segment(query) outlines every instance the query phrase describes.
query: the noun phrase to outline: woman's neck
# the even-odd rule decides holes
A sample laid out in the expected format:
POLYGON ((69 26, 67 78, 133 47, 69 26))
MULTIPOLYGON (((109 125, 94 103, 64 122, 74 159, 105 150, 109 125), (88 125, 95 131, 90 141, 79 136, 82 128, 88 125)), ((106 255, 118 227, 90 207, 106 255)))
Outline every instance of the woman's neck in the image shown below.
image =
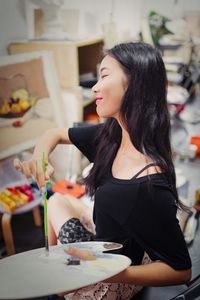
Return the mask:
POLYGON ((123 128, 122 129, 122 136, 121 143, 118 150, 121 154, 121 155, 125 155, 129 157, 134 159, 135 160, 144 160, 146 162, 148 161, 147 157, 139 151, 137 150, 133 144, 127 131, 123 128))

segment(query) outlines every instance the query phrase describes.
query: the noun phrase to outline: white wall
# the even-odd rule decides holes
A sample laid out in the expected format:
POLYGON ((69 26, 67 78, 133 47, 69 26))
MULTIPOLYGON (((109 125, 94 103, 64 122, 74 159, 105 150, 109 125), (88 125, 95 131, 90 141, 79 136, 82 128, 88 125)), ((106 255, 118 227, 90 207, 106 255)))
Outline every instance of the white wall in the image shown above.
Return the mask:
MULTIPOLYGON (((110 18, 112 4, 113 2, 113 21, 115 22, 119 40, 137 39, 140 28, 140 18, 146 16, 150 10, 154 10, 173 19, 178 17, 183 16, 184 11, 200 11, 200 0, 123 0, 68 0, 64 0, 64 6, 67 8, 76 8, 80 9, 79 33, 84 35, 91 34, 102 34, 102 24, 109 22, 110 18)), ((6 53, 6 48, 9 43, 14 40, 26 38, 28 37, 27 25, 25 19, 25 11, 24 2, 29 0, 0 0, 0 55, 6 53)))
POLYGON ((18 39, 26 38, 27 36, 27 30, 26 25, 25 18, 23 18, 24 11, 23 6, 23 1, 13 0, 0 0, 0 55, 5 54, 7 53, 6 46, 12 41, 18 39))
POLYGON ((102 25, 109 22, 111 18, 111 10, 112 12, 112 21, 116 24, 116 28, 118 33, 119 39, 127 39, 131 36, 132 37, 137 37, 139 32, 139 24, 141 8, 140 9, 141 4, 140 0, 103 0, 75 0, 73 1, 69 0, 65 0, 65 6, 69 8, 76 8, 80 9, 80 22, 79 27, 80 33, 85 34, 89 33, 92 34, 102 34, 103 30, 102 25))

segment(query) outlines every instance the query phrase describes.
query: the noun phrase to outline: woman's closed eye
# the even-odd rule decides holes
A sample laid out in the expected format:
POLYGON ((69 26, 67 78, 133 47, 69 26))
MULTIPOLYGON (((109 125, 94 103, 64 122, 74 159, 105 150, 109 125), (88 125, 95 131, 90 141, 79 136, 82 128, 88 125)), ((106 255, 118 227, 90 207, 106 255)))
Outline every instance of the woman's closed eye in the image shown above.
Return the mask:
POLYGON ((101 74, 101 79, 102 79, 108 76, 108 74, 103 74, 102 76, 101 74))

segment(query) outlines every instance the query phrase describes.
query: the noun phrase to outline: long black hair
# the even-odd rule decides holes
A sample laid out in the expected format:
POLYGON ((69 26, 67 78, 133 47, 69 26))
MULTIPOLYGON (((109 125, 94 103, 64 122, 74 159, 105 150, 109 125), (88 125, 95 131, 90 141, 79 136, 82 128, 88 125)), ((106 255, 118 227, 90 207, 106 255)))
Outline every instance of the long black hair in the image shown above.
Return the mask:
MULTIPOLYGON (((106 55, 113 57, 120 65, 127 76, 128 80, 128 86, 124 95, 120 109, 120 120, 128 132, 133 145, 138 151, 151 158, 161 169, 167 178, 175 195, 177 200, 177 204, 180 204, 177 196, 175 172, 172 160, 172 154, 170 142, 170 119, 167 105, 166 96, 167 81, 165 67, 161 55, 157 49, 145 43, 139 42, 134 43, 130 42, 117 45, 106 51, 106 55)), ((121 142, 121 128, 115 118, 108 118, 102 127, 97 138, 98 145, 93 167, 86 179, 86 186, 90 194, 94 194, 102 179, 111 166, 121 142)))

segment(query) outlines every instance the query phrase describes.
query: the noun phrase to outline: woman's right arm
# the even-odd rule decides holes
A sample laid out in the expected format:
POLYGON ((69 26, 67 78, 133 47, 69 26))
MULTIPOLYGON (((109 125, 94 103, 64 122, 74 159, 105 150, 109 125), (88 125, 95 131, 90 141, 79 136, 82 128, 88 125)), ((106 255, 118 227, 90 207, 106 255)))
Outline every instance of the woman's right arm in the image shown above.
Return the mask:
POLYGON ((68 134, 68 129, 64 128, 54 128, 46 131, 39 139, 34 149, 33 155, 31 159, 23 162, 18 159, 14 159, 14 165, 16 169, 21 170, 22 173, 28 178, 29 178, 33 177, 36 181, 39 187, 40 188, 44 186, 45 185, 45 181, 49 179, 49 178, 52 174, 54 170, 48 160, 50 154, 58 144, 71 144, 68 134), (44 155, 46 163, 46 172, 45 176, 44 176, 42 168, 42 156, 44 155))

